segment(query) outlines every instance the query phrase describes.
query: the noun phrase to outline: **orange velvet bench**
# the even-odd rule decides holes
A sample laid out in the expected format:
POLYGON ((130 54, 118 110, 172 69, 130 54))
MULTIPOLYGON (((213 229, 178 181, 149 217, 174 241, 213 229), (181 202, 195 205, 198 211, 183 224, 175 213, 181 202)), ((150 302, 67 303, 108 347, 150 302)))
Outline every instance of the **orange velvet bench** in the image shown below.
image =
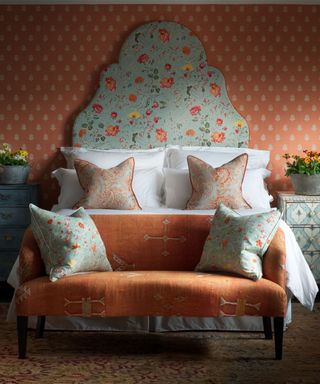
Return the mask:
POLYGON ((106 247, 108 258, 113 268, 113 272, 99 272, 81 273, 64 277, 55 282, 50 282, 46 275, 38 246, 30 227, 25 233, 20 252, 20 286, 16 291, 16 303, 19 352, 19 358, 26 358, 28 316, 38 316, 38 324, 35 337, 43 337, 46 316, 82 316, 86 317, 147 316, 195 316, 199 317, 236 316, 259 316, 263 322, 265 338, 272 339, 271 317, 274 321, 275 355, 276 359, 282 359, 283 324, 287 306, 287 298, 285 290, 286 274, 285 267, 285 243, 282 231, 278 229, 263 259, 263 278, 257 281, 229 274, 196 272, 194 269, 200 259, 204 243, 211 227, 211 217, 204 215, 96 215, 92 216, 106 247))

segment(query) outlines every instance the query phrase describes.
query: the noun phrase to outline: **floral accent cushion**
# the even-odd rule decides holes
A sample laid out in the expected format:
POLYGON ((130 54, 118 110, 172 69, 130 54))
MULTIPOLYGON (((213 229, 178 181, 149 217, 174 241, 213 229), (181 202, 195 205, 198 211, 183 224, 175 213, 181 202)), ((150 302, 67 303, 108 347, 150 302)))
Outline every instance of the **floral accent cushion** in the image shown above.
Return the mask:
POLYGON ((107 258, 104 244, 96 227, 93 221, 83 208, 80 208, 70 216, 66 216, 58 214, 39 208, 31 203, 29 206, 31 214, 31 225, 34 236, 39 246, 42 258, 45 265, 46 272, 49 276, 50 281, 55 281, 64 276, 78 272, 99 271, 111 271, 112 268, 107 258))
POLYGON ((75 160, 74 164, 79 180, 80 184, 84 190, 85 196, 77 202, 73 208, 77 208, 81 206, 88 208, 130 210, 134 210, 141 209, 136 198, 132 188, 132 184, 134 168, 134 158, 130 157, 115 167, 108 169, 103 169, 85 160, 75 160))
POLYGON ((263 256, 267 249, 279 225, 281 214, 278 210, 273 210, 269 212, 242 216, 222 204, 220 204, 215 214, 210 232, 205 243, 201 258, 195 270, 205 272, 224 272, 237 274, 255 280, 261 279, 263 273, 262 265, 263 256))
POLYGON ((190 210, 199 209, 216 209, 221 202, 233 209, 246 208, 251 208, 242 195, 242 184, 246 168, 248 156, 247 154, 243 154, 218 168, 214 168, 199 158, 189 155, 187 158, 189 169, 189 174, 192 186, 192 195, 187 204, 186 209, 190 210))

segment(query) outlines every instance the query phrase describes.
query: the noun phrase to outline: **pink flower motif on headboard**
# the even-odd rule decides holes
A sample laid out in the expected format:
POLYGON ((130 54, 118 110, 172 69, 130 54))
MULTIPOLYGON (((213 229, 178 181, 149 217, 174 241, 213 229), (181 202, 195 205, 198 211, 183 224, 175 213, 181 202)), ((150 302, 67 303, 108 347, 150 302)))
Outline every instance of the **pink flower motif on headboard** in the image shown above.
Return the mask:
POLYGON ((137 61, 142 64, 147 62, 149 60, 149 56, 145 53, 143 54, 142 54, 138 57, 137 61))
POLYGON ((201 106, 197 105, 198 106, 192 106, 194 107, 190 108, 190 112, 192 116, 196 115, 201 112, 201 106))

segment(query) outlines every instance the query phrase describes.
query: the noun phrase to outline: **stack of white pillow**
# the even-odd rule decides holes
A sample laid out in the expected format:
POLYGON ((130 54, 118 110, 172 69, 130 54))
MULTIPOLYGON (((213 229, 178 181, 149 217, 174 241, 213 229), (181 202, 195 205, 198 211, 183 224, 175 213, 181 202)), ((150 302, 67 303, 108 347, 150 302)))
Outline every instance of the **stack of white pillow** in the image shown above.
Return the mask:
POLYGON ((199 158, 215 168, 228 162, 243 153, 248 153, 248 162, 242 186, 243 197, 249 203, 252 208, 269 209, 272 198, 265 187, 264 179, 271 174, 267 167, 270 155, 269 151, 245 148, 217 147, 213 148, 205 147, 191 147, 171 146, 166 148, 158 148, 146 150, 104 150, 67 147, 62 147, 61 151, 67 161, 67 168, 60 168, 52 172, 52 176, 58 180, 60 187, 60 194, 58 198, 58 204, 53 207, 54 211, 70 208, 83 196, 83 191, 80 185, 77 174, 73 166, 74 159, 79 159, 88 161, 101 168, 108 169, 113 167, 130 157, 134 157, 135 163, 133 182, 133 189, 142 209, 163 207, 180 209, 184 209, 192 193, 192 188, 189 176, 187 156, 191 155, 199 158))

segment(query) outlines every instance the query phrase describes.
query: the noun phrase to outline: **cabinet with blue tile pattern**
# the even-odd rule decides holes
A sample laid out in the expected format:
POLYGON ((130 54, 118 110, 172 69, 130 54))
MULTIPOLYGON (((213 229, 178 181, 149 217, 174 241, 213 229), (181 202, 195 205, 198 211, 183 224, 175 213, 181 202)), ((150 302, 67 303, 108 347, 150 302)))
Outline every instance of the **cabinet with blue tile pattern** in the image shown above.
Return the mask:
POLYGON ((0 281, 5 281, 17 257, 24 232, 26 228, 30 223, 29 203, 37 204, 38 186, 35 184, 24 184, 8 185, 0 184, 0 281))
POLYGON ((283 213, 283 219, 291 228, 295 235, 297 241, 313 273, 318 284, 320 283, 320 196, 297 195, 292 192, 278 192, 278 207, 283 213))

